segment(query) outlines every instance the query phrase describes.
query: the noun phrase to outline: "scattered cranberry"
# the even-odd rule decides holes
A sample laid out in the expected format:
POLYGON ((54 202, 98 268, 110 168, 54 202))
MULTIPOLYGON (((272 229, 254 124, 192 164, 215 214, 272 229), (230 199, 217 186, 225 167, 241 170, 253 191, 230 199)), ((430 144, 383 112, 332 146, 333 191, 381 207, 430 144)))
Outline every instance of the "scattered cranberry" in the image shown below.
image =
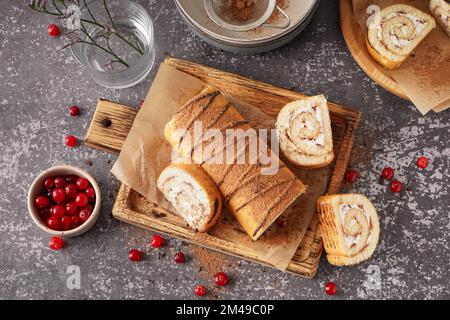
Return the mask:
POLYGON ((77 116, 78 116, 80 112, 80 108, 79 107, 74 105, 69 108, 69 112, 70 116, 76 117, 77 116))
POLYGON ((229 283, 229 279, 226 273, 222 272, 220 272, 216 274, 214 278, 214 281, 217 286, 224 286, 228 284, 229 283))
POLYGON ((55 179, 54 177, 54 184, 56 188, 65 188, 66 184, 66 182, 64 178, 60 177, 56 177, 55 179))
POLYGON ((429 161, 427 157, 423 156, 422 156, 417 159, 417 166, 422 169, 425 169, 428 165, 429 161))
POLYGON ((68 230, 72 228, 72 219, 71 217, 66 215, 61 218, 61 222, 63 230, 68 230))
POLYGON ((75 184, 67 184, 65 188, 66 197, 69 199, 73 199, 76 195, 78 190, 75 184))
POLYGON ((80 219, 82 222, 86 222, 89 218, 91 214, 91 212, 85 208, 81 209, 78 215, 80 219))
POLYGON ((62 205, 59 204, 54 206, 51 209, 51 215, 59 219, 66 215, 66 208, 62 205))
POLYGON ((77 179, 76 183, 76 187, 80 190, 84 190, 88 188, 89 186, 89 180, 85 178, 80 177, 80 178, 77 179))
POLYGON ((59 237, 55 236, 51 238, 49 242, 49 247, 54 250, 58 250, 62 249, 62 248, 64 244, 63 239, 59 237))
POLYGON ((207 290, 205 286, 201 285, 197 285, 195 288, 194 293, 198 296, 204 296, 206 294, 207 290))
POLYGON ((132 249, 131 251, 130 249, 128 256, 131 261, 136 262, 140 261, 142 257, 141 253, 140 251, 136 249, 132 249))
POLYGON ((71 135, 70 135, 65 138, 65 144, 69 147, 75 147, 77 144, 77 138, 75 136, 71 135))
POLYGON ((53 230, 60 230, 61 228, 61 226, 60 219, 56 217, 52 216, 47 218, 46 223, 47 227, 53 230))
POLYGON ((392 180, 389 185, 389 189, 394 193, 398 193, 402 191, 403 184, 400 181, 396 180, 392 180))
POLYGON ((391 180, 393 178, 394 174, 394 169, 390 167, 385 167, 382 171, 381 175, 383 179, 387 180, 391 180))
POLYGON ((185 261, 185 255, 181 252, 179 252, 175 254, 174 259, 176 263, 184 263, 185 261))
POLYGON ((35 202, 36 206, 41 209, 44 208, 48 207, 50 205, 50 201, 48 197, 45 195, 41 195, 37 197, 36 196, 35 202))
POLYGON ((158 235, 154 235, 152 238, 151 242, 151 246, 154 248, 160 248, 164 243, 164 238, 158 235))
POLYGON ((71 216, 73 216, 77 215, 78 211, 78 207, 74 202, 70 202, 66 204, 66 213, 71 216))
POLYGON ((141 100, 138 105, 138 108, 141 108, 143 106, 144 100, 141 100))
POLYGON ((54 185, 54 179, 52 178, 48 178, 44 181, 44 185, 46 189, 51 189, 54 185))
POLYGON ((286 224, 286 219, 283 217, 278 217, 276 220, 276 222, 277 226, 281 227, 285 227, 287 223, 286 224))
POLYGON ((95 191, 93 187, 89 187, 85 190, 85 194, 90 198, 94 198, 95 196, 95 191))
POLYGON ((345 180, 351 183, 355 182, 357 178, 358 175, 356 171, 351 169, 347 170, 344 176, 345 180))
POLYGON ((53 189, 52 194, 52 198, 56 203, 60 203, 64 201, 66 197, 65 190, 61 188, 55 188, 57 189, 53 189))
POLYGON ((337 287, 335 283, 333 282, 328 282, 325 286, 325 291, 327 295, 335 295, 337 292, 337 287))
POLYGON ((77 206, 81 208, 82 208, 88 205, 89 200, 87 195, 84 193, 78 193, 75 198, 74 201, 77 206))
POLYGON ((49 24, 47 28, 47 31, 49 35, 53 37, 57 37, 60 33, 60 28, 55 24, 49 24))

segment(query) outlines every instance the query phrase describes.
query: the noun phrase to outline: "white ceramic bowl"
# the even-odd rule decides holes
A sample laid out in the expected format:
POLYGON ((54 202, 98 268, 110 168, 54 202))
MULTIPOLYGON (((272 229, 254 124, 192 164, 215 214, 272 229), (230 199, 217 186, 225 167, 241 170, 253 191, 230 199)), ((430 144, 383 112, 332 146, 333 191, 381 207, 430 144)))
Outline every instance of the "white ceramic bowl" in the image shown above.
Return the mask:
POLYGON ((32 183, 28 193, 28 210, 33 221, 43 230, 50 234, 68 237, 72 237, 80 235, 89 230, 96 222, 100 214, 101 202, 101 195, 99 186, 93 177, 85 171, 76 167, 63 165, 61 166, 56 166, 43 171, 32 183), (37 209, 34 203, 35 197, 45 189, 44 184, 45 179, 49 177, 63 176, 65 175, 75 175, 83 177, 89 180, 90 183, 94 189, 96 194, 96 202, 92 213, 88 220, 76 228, 64 231, 58 231, 48 228, 45 223, 40 217, 37 209))

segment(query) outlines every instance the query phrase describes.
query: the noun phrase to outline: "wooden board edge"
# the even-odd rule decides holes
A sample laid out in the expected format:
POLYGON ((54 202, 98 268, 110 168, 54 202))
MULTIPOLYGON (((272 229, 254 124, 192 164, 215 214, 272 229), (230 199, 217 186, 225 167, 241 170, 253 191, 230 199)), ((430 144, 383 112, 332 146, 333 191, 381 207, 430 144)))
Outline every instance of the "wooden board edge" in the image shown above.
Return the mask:
POLYGON ((366 56, 362 54, 362 50, 367 50, 358 44, 356 31, 360 28, 353 15, 353 11, 352 0, 339 0, 340 24, 341 30, 348 49, 359 67, 376 83, 391 93, 409 101, 407 96, 395 80, 385 75, 375 61, 369 60, 366 56))

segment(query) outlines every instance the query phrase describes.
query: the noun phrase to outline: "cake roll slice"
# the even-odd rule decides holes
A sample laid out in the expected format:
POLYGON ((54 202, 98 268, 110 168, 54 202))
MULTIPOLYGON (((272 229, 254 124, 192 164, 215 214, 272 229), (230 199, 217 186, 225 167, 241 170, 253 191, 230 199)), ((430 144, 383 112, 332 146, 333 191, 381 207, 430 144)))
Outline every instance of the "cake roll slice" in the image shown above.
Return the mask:
POLYGON ((401 4, 395 4, 385 8, 371 16, 370 22, 368 26, 368 35, 366 41, 366 47, 373 58, 379 63, 388 69, 397 69, 403 62, 436 25, 435 21, 433 17, 409 5, 401 4))
POLYGON ((429 4, 430 11, 435 18, 450 38, 450 4, 444 0, 431 0, 429 4))
POLYGON ((322 95, 318 95, 289 103, 283 107, 277 117, 276 128, 277 135, 282 152, 291 163, 304 168, 317 168, 327 166, 334 159, 332 134, 330 118, 326 98, 322 95))
POLYGON ((362 195, 354 194, 345 194, 341 195, 332 195, 319 197, 317 201, 317 207, 318 207, 324 246, 329 263, 338 266, 345 266, 357 264, 371 257, 378 243, 380 230, 379 224, 379 220, 376 210, 368 198, 362 195))
POLYGON ((157 182, 158 189, 163 193, 165 197, 173 206, 178 214, 183 217, 189 226, 198 231, 202 232, 206 231, 214 225, 220 215, 222 207, 222 200, 221 195, 217 187, 213 181, 199 165, 193 164, 172 164, 163 170, 160 175, 157 182))

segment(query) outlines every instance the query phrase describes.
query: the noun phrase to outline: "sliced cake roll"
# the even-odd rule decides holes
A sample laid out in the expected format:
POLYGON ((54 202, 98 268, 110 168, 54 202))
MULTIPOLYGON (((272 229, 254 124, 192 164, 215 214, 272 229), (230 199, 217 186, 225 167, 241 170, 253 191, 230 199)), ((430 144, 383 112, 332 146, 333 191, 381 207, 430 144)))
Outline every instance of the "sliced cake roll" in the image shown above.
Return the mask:
POLYGON ((272 172, 265 170, 267 165, 262 165, 260 150, 263 145, 270 155, 270 149, 265 141, 245 138, 244 140, 228 139, 230 134, 256 132, 242 116, 217 89, 209 87, 185 104, 167 124, 165 128, 165 137, 180 156, 190 158, 206 172, 218 187, 227 206, 252 239, 257 240, 286 208, 307 189, 302 182, 281 162, 276 154, 271 153, 271 159, 276 167, 272 172), (194 134, 199 121, 203 130, 200 134, 194 134), (257 140, 257 149, 253 147, 257 140), (217 134, 222 138, 217 140, 217 134))
POLYGON ((368 28, 368 35, 366 43, 368 51, 376 61, 388 69, 397 69, 419 44, 435 26, 435 21, 433 17, 411 6, 402 4, 396 4, 387 7, 376 13, 372 16, 368 28))
POLYGON ((329 113, 326 99, 321 95, 292 102, 283 107, 278 115, 276 125, 277 135, 282 152, 291 163, 306 168, 317 168, 327 166, 334 159, 332 133, 329 113))
POLYGON ((356 194, 345 194, 343 195, 332 195, 319 197, 317 201, 324 246, 329 263, 338 266, 344 266, 357 264, 371 257, 378 243, 380 230, 379 223, 379 218, 373 205, 365 196, 356 194))
POLYGON ((444 0, 431 0, 429 4, 430 11, 447 34, 450 38, 450 4, 444 0))
POLYGON ((173 206, 179 215, 185 219, 189 226, 198 231, 203 232, 207 230, 215 224, 220 214, 222 207, 222 202, 221 195, 217 187, 213 181, 199 165, 191 164, 172 164, 161 172, 157 182, 158 189, 163 193, 165 197, 173 206))

